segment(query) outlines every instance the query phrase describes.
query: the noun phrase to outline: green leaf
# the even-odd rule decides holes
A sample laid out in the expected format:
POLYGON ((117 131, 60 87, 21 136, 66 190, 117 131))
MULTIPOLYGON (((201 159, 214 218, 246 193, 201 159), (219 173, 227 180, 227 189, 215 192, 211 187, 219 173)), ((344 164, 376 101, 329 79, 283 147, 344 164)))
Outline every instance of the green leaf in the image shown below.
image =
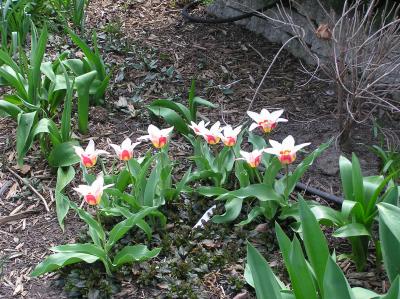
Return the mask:
POLYGON ((148 215, 155 210, 156 210, 156 207, 147 207, 135 214, 129 218, 126 219, 115 225, 111 231, 110 231, 108 240, 106 244, 106 250, 108 251, 114 246, 116 242, 124 236, 132 227, 138 223, 138 221, 142 219, 148 215))
POLYGON ((352 179, 353 185, 354 199, 358 202, 365 208, 367 203, 364 199, 364 191, 363 178, 360 164, 358 158, 353 152, 352 157, 352 179))
POLYGON ((96 256, 89 254, 80 253, 72 252, 67 252, 65 253, 59 253, 53 254, 46 258, 44 261, 37 265, 31 274, 32 277, 36 277, 46 273, 54 271, 65 266, 81 262, 83 261, 87 263, 93 263, 100 259, 96 256))
POLYGON ((223 195, 229 192, 229 191, 221 187, 205 186, 204 186, 196 189, 197 192, 202 195, 208 197, 218 196, 223 195))
POLYGON ((325 270, 326 263, 329 256, 329 251, 326 239, 314 215, 302 197, 299 196, 300 210, 300 218, 302 226, 303 240, 307 255, 316 277, 320 291, 323 291, 323 282, 325 270))
POLYGON ((247 243, 247 258, 249 267, 251 272, 255 287, 257 298, 264 299, 282 299, 281 291, 282 289, 281 284, 278 279, 274 274, 266 261, 258 251, 249 243, 247 243))
POLYGON ((381 298, 379 299, 399 299, 400 297, 400 280, 399 276, 397 276, 394 281, 393 281, 389 290, 387 294, 381 298))
POLYGON ((384 264, 386 271, 390 281, 393 282, 400 273, 400 229, 399 225, 400 213, 400 208, 390 204, 386 203, 378 203, 379 217, 379 236, 381 241, 381 245, 384 264))
POLYGON ((4 111, 6 113, 14 119, 17 120, 19 113, 23 112, 21 111, 23 110, 16 105, 5 100, 0 100, 0 111, 4 111))
POLYGON ((290 267, 288 268, 292 286, 296 299, 317 299, 317 295, 312 275, 305 259, 300 243, 296 237, 295 237, 291 245, 289 256, 289 261, 290 267))
POLYGON ((156 167, 153 168, 147 181, 146 184, 144 192, 143 204, 150 207, 157 206, 155 202, 156 192, 157 186, 160 180, 160 168, 156 166, 156 167))
MULTIPOLYGON (((354 296, 354 299, 381 299, 379 295, 376 293, 369 290, 358 287, 354 287, 356 288, 352 288, 352 292, 354 296)), ((397 299, 397 297, 395 298, 397 299)))
POLYGON ((73 202, 71 200, 70 204, 71 208, 72 208, 77 212, 79 216, 89 227, 96 235, 96 238, 92 237, 94 243, 95 242, 96 243, 97 238, 103 241, 105 240, 106 236, 102 226, 87 212, 80 208, 73 202))
POLYGON ((169 125, 174 126, 175 129, 182 134, 187 134, 190 132, 186 121, 176 112, 170 109, 161 107, 156 107, 148 106, 147 109, 155 115, 163 118, 169 125))
POLYGON ((252 210, 248 213, 247 218, 248 219, 244 220, 237 224, 239 226, 241 226, 246 225, 250 223, 259 216, 264 214, 264 209, 261 207, 257 206, 257 207, 252 208, 252 210))
POLYGON ((349 223, 337 229, 333 234, 334 237, 340 238, 344 238, 362 236, 370 236, 370 232, 368 230, 363 224, 359 223, 349 223))
POLYGON ((353 189, 352 168, 352 164, 348 159, 343 156, 340 156, 339 161, 340 174, 341 178, 341 182, 345 199, 350 200, 348 201, 353 201, 355 200, 353 196, 353 189))
POLYGON ((58 168, 57 173, 57 181, 55 191, 56 211, 59 224, 64 232, 64 226, 63 222, 69 210, 70 204, 69 206, 69 201, 68 197, 62 194, 63 189, 72 181, 75 176, 75 172, 74 167, 70 166, 65 168, 58 168))
POLYGON ((261 201, 275 201, 279 203, 282 202, 282 197, 275 192, 271 187, 264 184, 253 184, 246 187, 223 194, 218 197, 217 200, 221 200, 226 198, 227 197, 236 197, 242 199, 248 198, 250 197, 254 197, 260 200, 261 201))
POLYGON ((157 111, 158 108, 166 108, 171 110, 177 113, 182 117, 184 118, 187 123, 191 123, 189 122, 195 120, 191 118, 189 109, 183 105, 179 103, 174 102, 172 99, 165 99, 167 100, 161 99, 157 99, 159 100, 155 100, 148 106, 154 108, 152 111, 157 111))
POLYGON ((53 167, 64 167, 73 165, 80 162, 80 159, 76 154, 73 147, 75 145, 79 145, 78 143, 74 141, 69 141, 71 142, 65 142, 54 146, 50 153, 48 158, 49 164, 53 167))
POLYGON ((18 164, 22 164, 24 157, 29 149, 31 142, 32 137, 31 133, 34 123, 36 120, 36 116, 37 112, 31 112, 29 113, 25 113, 19 114, 18 119, 18 124, 16 136, 16 146, 18 157, 18 164))
POLYGON ((325 274, 323 278, 323 299, 355 299, 351 289, 341 269, 329 255, 327 260, 325 274))
POLYGON ((150 251, 145 245, 135 245, 133 246, 128 246, 124 247, 121 251, 119 251, 115 257, 113 262, 114 266, 121 266, 122 264, 145 261, 151 259, 155 257, 160 253, 161 249, 162 248, 156 248, 150 251))
POLYGON ((232 221, 236 219, 239 215, 242 207, 243 199, 236 197, 232 198, 230 198, 226 201, 225 206, 225 213, 221 215, 217 215, 212 218, 213 223, 224 223, 232 221))
POLYGON ((61 120, 61 128, 62 142, 66 142, 70 141, 71 137, 71 119, 72 107, 73 87, 74 83, 70 83, 68 75, 63 65, 61 64, 60 64, 63 71, 66 84, 66 96, 64 102, 64 107, 61 120))
POLYGON ((93 255, 97 257, 105 263, 107 263, 108 257, 106 253, 102 248, 90 243, 80 244, 81 243, 76 243, 74 244, 68 244, 56 246, 51 248, 52 251, 58 253, 67 252, 71 252, 88 254, 93 255))
POLYGON ((75 78, 75 84, 77 89, 78 97, 78 125, 80 133, 86 134, 88 130, 89 103, 89 90, 91 85, 93 81, 97 75, 97 71, 92 71, 82 75, 75 78))

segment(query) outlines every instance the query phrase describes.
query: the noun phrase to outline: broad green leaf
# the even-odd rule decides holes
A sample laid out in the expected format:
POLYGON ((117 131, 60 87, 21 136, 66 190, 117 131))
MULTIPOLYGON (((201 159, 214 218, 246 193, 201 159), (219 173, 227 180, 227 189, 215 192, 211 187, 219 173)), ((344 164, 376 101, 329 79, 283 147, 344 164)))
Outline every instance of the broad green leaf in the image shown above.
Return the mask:
POLYGON ((292 269, 291 268, 290 256, 291 250, 292 245, 290 240, 286 234, 284 232, 278 223, 276 221, 275 226, 275 230, 280 250, 284 260, 286 267, 289 273, 292 269))
POLYGON ((18 164, 22 164, 24 157, 29 149, 31 142, 32 137, 31 132, 36 119, 37 112, 31 112, 29 113, 23 113, 19 114, 18 119, 18 124, 16 136, 16 146, 18 157, 18 164))
POLYGON ((238 190, 231 191, 225 194, 220 195, 217 199, 218 200, 222 200, 226 198, 227 197, 235 197, 243 199, 251 197, 255 197, 261 201, 275 201, 279 203, 282 202, 282 197, 277 194, 271 187, 264 184, 253 184, 246 187, 238 189, 238 190))
POLYGON ((32 277, 36 277, 46 273, 54 271, 62 267, 73 264, 81 262, 92 263, 96 262, 99 258, 96 256, 89 254, 80 253, 72 252, 68 252, 64 253, 56 253, 49 256, 44 261, 37 265, 31 274, 32 277))
POLYGON ((337 229, 333 234, 334 237, 341 238, 355 237, 362 236, 370 236, 370 232, 368 230, 363 224, 359 223, 349 223, 337 229))
POLYGON ((323 278, 323 299, 355 299, 351 289, 342 271, 332 258, 329 256, 327 260, 325 274, 323 278))
POLYGON ((76 154, 73 147, 75 145, 79 145, 78 143, 74 141, 69 141, 71 142, 65 142, 54 146, 50 153, 48 158, 49 164, 53 167, 64 167, 73 165, 80 162, 80 159, 76 154))
POLYGON ((6 113, 14 119, 17 120, 19 113, 23 112, 22 111, 22 109, 16 105, 5 100, 0 100, 0 111, 4 111, 6 113))
POLYGON ((236 219, 239 215, 242 207, 243 199, 236 197, 232 198, 230 198, 226 201, 225 206, 225 213, 221 215, 217 215, 212 218, 213 223, 224 223, 232 221, 236 219))
POLYGON ((381 298, 379 297, 381 296, 374 292, 363 288, 357 287, 351 289, 354 296, 354 299, 376 299, 381 298))
POLYGON ((219 196, 225 194, 229 191, 221 187, 203 186, 205 187, 200 187, 196 189, 197 192, 202 195, 208 197, 219 196))
MULTIPOLYGON (((71 208, 72 208, 77 212, 79 216, 93 231, 100 240, 104 241, 106 237, 105 233, 102 226, 87 212, 80 208, 73 202, 71 200, 70 204, 71 208)), ((96 243, 96 238, 92 238, 95 243, 96 243)))
POLYGON ((72 181, 75 176, 75 172, 74 167, 70 166, 65 168, 58 168, 57 173, 57 179, 55 191, 56 208, 57 218, 60 226, 64 231, 64 226, 63 221, 67 214, 69 209, 69 201, 68 197, 62 194, 63 189, 72 181))
POLYGON ((150 207, 157 206, 156 204, 155 206, 156 189, 158 184, 160 180, 160 168, 156 166, 157 167, 154 167, 150 174, 150 175, 146 183, 146 186, 144 192, 143 204, 150 207))
POLYGON ((74 82, 71 84, 67 73, 63 65, 61 63, 61 67, 63 71, 66 84, 66 96, 64 102, 64 107, 61 120, 61 128, 62 142, 66 142, 70 141, 71 137, 71 120, 72 106, 73 88, 74 82))
POLYGON ((176 112, 170 109, 161 107, 156 107, 148 106, 147 109, 155 115, 163 118, 169 125, 174 126, 175 129, 182 134, 187 134, 190 132, 186 121, 176 112))
POLYGON ((258 206, 253 208, 252 209, 248 214, 247 219, 242 221, 236 225, 241 226, 246 225, 250 223, 259 216, 264 214, 264 209, 261 207, 258 206))
POLYGON ((289 261, 290 267, 288 268, 292 286, 296 299, 317 299, 317 295, 313 279, 312 273, 311 273, 304 256, 300 243, 296 237, 295 237, 291 245, 289 256, 289 261))
POLYGON ((259 252, 249 243, 247 243, 247 257, 248 263, 252 276, 257 296, 257 298, 264 299, 282 299, 281 291, 282 289, 281 284, 276 276, 275 276, 267 262, 259 252))
POLYGON ((137 224, 138 221, 142 219, 148 215, 157 208, 155 207, 147 207, 135 214, 131 217, 122 221, 115 225, 111 231, 110 231, 108 240, 106 243, 106 250, 108 251, 114 246, 116 242, 122 238, 133 226, 137 224))
POLYGON ((367 203, 365 198, 364 200, 364 191, 363 178, 360 163, 356 155, 353 152, 352 157, 352 175, 353 191, 354 199, 358 202, 364 207, 366 207, 367 203))
POLYGON ((353 194, 353 190, 352 169, 352 164, 348 159, 343 156, 340 156, 339 161, 340 174, 341 178, 341 182, 343 190, 344 195, 346 200, 353 201, 355 200, 353 194))
POLYGON ((151 111, 157 111, 158 107, 165 108, 175 111, 177 113, 186 120, 187 123, 190 123, 190 121, 195 120, 191 118, 189 109, 183 105, 179 103, 174 102, 172 99, 157 99, 159 100, 155 100, 149 105, 155 109, 151 111))
POLYGON ((88 254, 96 256, 105 263, 107 263, 108 257, 106 253, 102 248, 95 245, 94 244, 86 243, 84 244, 76 243, 74 244, 68 244, 56 246, 51 248, 51 251, 58 253, 65 252, 71 252, 88 254))
POLYGON ((300 216, 302 228, 303 238, 304 244, 308 258, 313 269, 317 280, 320 291, 323 291, 323 281, 325 272, 325 268, 329 255, 329 251, 326 239, 314 215, 302 197, 299 196, 300 208, 300 216))
POLYGON ((379 235, 381 243, 382 254, 385 268, 390 281, 393 282, 400 273, 400 229, 399 225, 400 213, 400 208, 386 203, 378 203, 379 215, 379 235))
POLYGON ((211 108, 217 108, 218 106, 218 105, 211 102, 200 97, 197 97, 197 96, 193 98, 193 105, 197 108, 199 106, 203 106, 211 108))
POLYGON ((97 75, 97 71, 92 71, 82 75, 75 78, 75 84, 77 89, 78 99, 78 126, 80 132, 86 134, 88 130, 89 103, 89 89, 93 81, 97 75))
POLYGON ((151 259, 155 257, 160 253, 161 249, 162 248, 156 248, 152 250, 148 250, 147 246, 143 245, 136 245, 132 246, 127 246, 117 253, 115 257, 113 262, 114 266, 120 266, 120 265, 128 263, 145 261, 151 259))
POLYGON ((400 277, 398 276, 397 276, 392 283, 390 288, 387 294, 381 297, 380 299, 399 299, 400 297, 400 277))

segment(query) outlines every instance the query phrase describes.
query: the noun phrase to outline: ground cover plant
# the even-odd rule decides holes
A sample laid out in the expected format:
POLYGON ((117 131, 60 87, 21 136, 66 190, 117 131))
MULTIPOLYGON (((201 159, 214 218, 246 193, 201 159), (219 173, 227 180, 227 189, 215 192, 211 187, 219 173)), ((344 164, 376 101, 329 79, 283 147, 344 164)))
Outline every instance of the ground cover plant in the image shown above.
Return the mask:
MULTIPOLYGON (((335 298, 339 289, 344 298, 394 298, 398 296, 398 191, 395 155, 380 155, 387 166, 379 169, 366 145, 354 144, 357 155, 347 152, 335 156, 334 118, 320 121, 322 111, 329 115, 335 105, 323 92, 326 107, 312 95, 321 88, 297 87, 289 82, 304 82, 305 78, 295 72, 282 76, 282 69, 273 69, 274 76, 262 89, 252 111, 246 111, 247 100, 254 92, 254 82, 262 79, 264 61, 245 69, 243 64, 231 73, 231 60, 272 58, 278 48, 265 48, 256 36, 242 44, 237 44, 238 33, 244 41, 249 34, 234 26, 203 27, 199 32, 193 25, 172 26, 180 17, 170 10, 180 4, 158 2, 108 3, 94 0, 93 2, 75 2, 66 15, 79 30, 79 35, 66 28, 59 32, 47 31, 46 26, 32 25, 31 43, 15 52, 11 47, 4 51, 1 78, 4 82, 13 77, 15 83, 1 86, 3 110, 17 120, 18 126, 7 118, 0 118, 0 124, 5 134, 1 135, 0 209, 0 247, 5 249, 0 256, 0 296, 99 298, 335 298), (299 181, 345 197, 342 207, 328 207, 323 197, 301 194, 299 181), (153 22, 142 21, 133 26, 131 13, 140 20, 140 13, 151 13, 153 22), (118 23, 122 32, 118 36, 108 29, 118 23), (183 46, 187 39, 193 47, 188 53, 183 46), (32 126, 26 125, 29 112, 33 115, 32 126), (201 52, 212 44, 214 51, 201 52), (48 207, 48 213, 43 213, 40 204, 48 207), (300 97, 295 96, 298 89, 305 93, 300 97), (312 120, 310 110, 319 116, 312 120), (140 40, 119 38, 126 35, 140 40), (25 164, 17 167, 16 159, 25 164)), ((355 127, 365 144, 377 144, 371 132, 355 127)), ((299 67, 287 53, 281 64, 299 67)), ((57 9, 66 10, 65 1, 57 9)))

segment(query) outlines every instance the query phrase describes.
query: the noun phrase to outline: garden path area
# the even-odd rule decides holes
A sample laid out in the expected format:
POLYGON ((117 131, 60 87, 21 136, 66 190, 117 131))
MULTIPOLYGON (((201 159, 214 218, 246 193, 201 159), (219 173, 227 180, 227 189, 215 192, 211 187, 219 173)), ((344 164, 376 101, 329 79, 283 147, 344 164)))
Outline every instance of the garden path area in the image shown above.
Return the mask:
MULTIPOLYGON (((192 227, 208 208, 214 204, 212 200, 182 197, 181 201, 168 204, 162 208, 168 219, 167 231, 157 233, 151 242, 164 248, 156 259, 126 268, 113 280, 104 280, 94 267, 84 266, 68 274, 60 273, 47 275, 45 279, 30 278, 29 273, 49 252, 48 247, 76 241, 84 225, 71 210, 66 220, 66 229, 63 234, 56 220, 54 197, 55 176, 37 148, 28 154, 24 168, 17 170, 15 159, 15 125, 12 120, 1 118, 0 151, 0 215, 4 216, 24 211, 32 211, 30 217, 0 225, 0 298, 78 298, 83 293, 89 293, 88 298, 103 298, 101 294, 112 294, 116 298, 254 298, 254 292, 243 280, 246 237, 256 244, 270 244, 260 248, 284 280, 283 267, 273 227, 262 223, 255 223, 241 228, 233 225, 218 225, 209 223, 204 230, 193 231, 192 227), (15 174, 28 180, 30 185, 42 195, 51 211, 47 213, 42 202, 15 174), (70 290, 63 293, 63 286, 70 290)), ((97 31, 104 59, 114 69, 105 107, 92 107, 90 111, 90 134, 81 137, 82 143, 92 137, 100 147, 106 148, 108 141, 117 141, 129 136, 132 140, 144 134, 149 123, 158 121, 150 116, 144 106, 155 99, 170 97, 185 103, 192 78, 196 78, 196 94, 219 105, 218 109, 202 111, 204 117, 214 121, 221 119, 234 126, 240 124, 258 84, 280 46, 268 42, 262 38, 233 24, 221 25, 190 24, 184 21, 180 14, 181 7, 173 1, 150 0, 117 1, 105 0, 92 0, 88 12, 87 27, 97 31)), ((274 133, 273 139, 281 140, 289 134, 296 136, 297 143, 312 142, 310 150, 315 149, 319 144, 337 136, 338 132, 335 114, 335 93, 331 86, 315 82, 304 85, 309 79, 301 72, 298 60, 285 52, 278 59, 260 91, 252 110, 259 111, 263 108, 282 108, 290 121, 274 133)), ((303 178, 302 182, 325 191, 339 195, 338 153, 334 146, 321 156, 303 178)), ((371 128, 360 125, 354 132, 353 150, 361 157, 361 163, 367 174, 377 172, 377 159, 368 150, 367 145, 374 144, 371 128)), ((381 291, 386 286, 375 272, 355 273, 353 265, 347 259, 340 264, 354 287, 358 285, 381 291)), ((177 161, 191 155, 191 147, 176 133, 172 139, 171 154, 177 161)), ((331 243, 338 253, 349 251, 348 243, 335 240, 331 243)), ((66 193, 79 204, 77 195, 69 188, 66 193)), ((126 242, 133 238, 146 239, 143 235, 129 235, 126 242)), ((184 172, 188 166, 182 162, 178 167, 184 172)), ((137 150, 144 154, 146 147, 139 145, 137 150)), ((54 37, 56 47, 61 37, 54 37)))

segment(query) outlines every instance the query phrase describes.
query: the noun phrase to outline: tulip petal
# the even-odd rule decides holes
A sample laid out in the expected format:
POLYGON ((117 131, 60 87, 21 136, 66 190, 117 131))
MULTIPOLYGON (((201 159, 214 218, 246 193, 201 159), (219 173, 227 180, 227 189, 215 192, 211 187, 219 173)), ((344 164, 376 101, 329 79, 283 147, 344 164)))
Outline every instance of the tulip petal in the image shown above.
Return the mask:
POLYGON ((249 128, 249 131, 251 131, 259 127, 260 126, 256 123, 252 123, 249 128))
POLYGON ((119 145, 113 144, 109 144, 114 150, 118 156, 122 151, 122 149, 119 145))
POLYGON ((121 144, 121 149, 129 149, 131 145, 132 142, 130 138, 126 138, 121 144))
POLYGON ((251 111, 247 111, 248 116, 254 120, 254 121, 258 123, 260 120, 261 122, 261 115, 255 112, 251 111))
POLYGON ((271 140, 270 138, 269 143, 272 147, 273 148, 279 150, 283 149, 282 148, 282 144, 274 140, 271 140))
POLYGON ((293 149, 295 145, 295 141, 292 135, 290 135, 286 137, 282 142, 282 148, 286 150, 293 150, 293 149))
POLYGON ((167 137, 173 130, 174 128, 173 126, 165 129, 160 130, 161 137, 162 136, 167 137))
POLYGON ((88 144, 85 150, 85 151, 87 154, 91 154, 95 152, 95 144, 93 140, 91 139, 90 139, 88 144))
POLYGON ((292 151, 294 153, 295 153, 301 149, 311 144, 312 143, 302 143, 304 144, 300 144, 295 146, 294 147, 292 151))
POLYGON ((271 113, 270 114, 271 121, 272 120, 276 121, 283 113, 285 111, 282 109, 274 111, 271 113))

